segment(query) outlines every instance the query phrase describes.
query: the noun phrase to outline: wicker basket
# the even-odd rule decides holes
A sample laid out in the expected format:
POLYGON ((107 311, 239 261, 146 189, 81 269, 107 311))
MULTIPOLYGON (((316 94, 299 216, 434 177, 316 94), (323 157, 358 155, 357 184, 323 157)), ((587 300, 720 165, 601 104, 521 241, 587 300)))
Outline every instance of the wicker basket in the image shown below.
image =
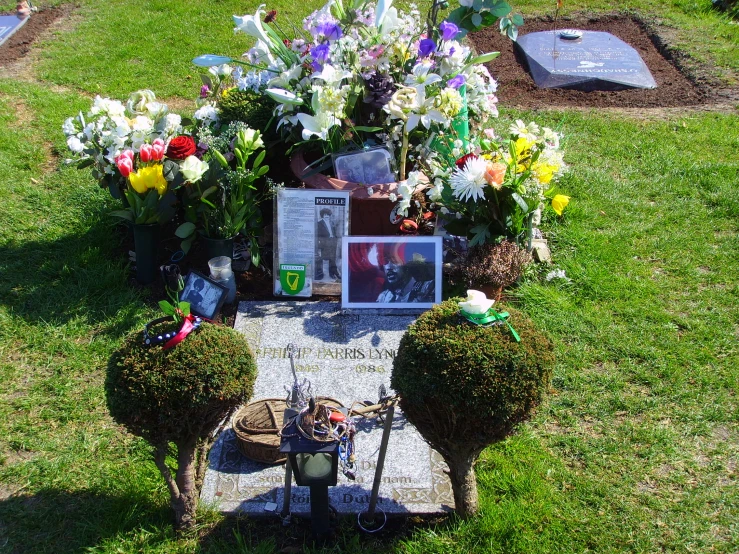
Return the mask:
MULTIPOLYGON (((272 464, 283 463, 287 458, 279 452, 280 438, 278 434, 282 426, 285 403, 285 398, 271 398, 255 401, 241 408, 233 418, 233 427, 237 440, 237 446, 240 452, 249 459, 263 463, 272 464)), ((341 407, 344 405, 339 401, 329 397, 316 397, 318 402, 334 407, 341 407)))

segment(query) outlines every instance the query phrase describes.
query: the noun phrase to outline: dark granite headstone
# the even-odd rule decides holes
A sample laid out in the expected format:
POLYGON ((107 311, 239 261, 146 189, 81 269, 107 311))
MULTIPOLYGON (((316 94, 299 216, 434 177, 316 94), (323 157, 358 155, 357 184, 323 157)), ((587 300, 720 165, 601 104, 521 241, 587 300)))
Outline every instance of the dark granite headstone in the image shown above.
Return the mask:
POLYGON ((656 83, 645 63, 636 50, 620 39, 606 32, 592 31, 581 31, 583 37, 572 40, 563 38, 561 30, 532 33, 519 37, 516 46, 524 56, 535 83, 542 88, 563 88, 590 91, 598 90, 611 91, 633 88, 656 88, 656 83))
POLYGON ((28 19, 28 17, 20 17, 16 15, 0 15, 0 46, 14 33, 22 27, 28 19))

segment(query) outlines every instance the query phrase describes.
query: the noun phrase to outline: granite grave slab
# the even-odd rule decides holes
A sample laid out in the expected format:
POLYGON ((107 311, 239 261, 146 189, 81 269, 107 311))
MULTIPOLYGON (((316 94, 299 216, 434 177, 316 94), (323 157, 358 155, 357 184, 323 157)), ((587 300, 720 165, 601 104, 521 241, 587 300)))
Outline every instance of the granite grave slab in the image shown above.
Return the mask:
MULTIPOLYGON (((286 348, 290 342, 296 347, 296 371, 299 378, 308 377, 314 395, 334 397, 348 407, 355 401, 377 401, 380 384, 389 388, 393 359, 401 337, 416 315, 389 315, 366 312, 344 313, 336 302, 291 302, 253 301, 240 303, 235 328, 246 336, 257 359, 258 373, 253 399, 287 398, 286 388, 292 385, 292 374, 286 348)), ((388 514, 439 513, 452 510, 455 504, 442 457, 430 448, 398 408, 393 424, 380 490, 378 506, 388 514)), ((234 433, 230 429, 221 434, 212 450, 201 499, 225 512, 245 512, 253 515, 264 514, 268 503, 276 503, 280 510, 283 501, 284 465, 268 465, 248 460, 238 451, 234 433)), ((331 504, 341 513, 358 513, 366 511, 371 492, 383 426, 376 420, 360 420, 356 439, 357 469, 356 481, 351 481, 339 472, 338 485, 329 489, 331 504)), ((309 488, 296 486, 293 481, 291 507, 293 513, 309 513, 309 488)))
POLYGON ((630 88, 656 88, 656 82, 638 52, 625 42, 609 33, 597 31, 576 31, 582 37, 573 39, 564 38, 562 30, 530 33, 519 37, 515 45, 525 58, 534 81, 541 88, 565 88, 586 91, 602 90, 607 91, 623 90, 630 88))
POLYGON ((29 17, 22 17, 15 15, 0 15, 0 46, 7 40, 26 23, 29 17))

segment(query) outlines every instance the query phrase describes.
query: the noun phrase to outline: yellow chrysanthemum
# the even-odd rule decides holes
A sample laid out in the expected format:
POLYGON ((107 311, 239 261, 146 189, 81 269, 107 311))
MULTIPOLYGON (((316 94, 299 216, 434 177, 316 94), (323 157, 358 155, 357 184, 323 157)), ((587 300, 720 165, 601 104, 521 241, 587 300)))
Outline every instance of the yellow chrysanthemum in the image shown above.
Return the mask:
POLYGON ((552 164, 540 163, 536 163, 532 169, 533 172, 538 181, 543 184, 549 184, 555 174, 559 170, 558 166, 552 164))
POLYGON ((161 197, 166 193, 168 184, 163 175, 163 167, 160 163, 155 165, 144 167, 129 175, 129 180, 132 187, 137 193, 142 194, 148 190, 154 188, 161 197))
POLYGON ((562 215, 563 211, 569 203, 571 197, 559 194, 553 197, 552 202, 552 208, 558 215, 562 215))
POLYGON ((235 90, 236 90, 237 87, 228 87, 230 88, 225 88, 221 93, 221 97, 224 99, 226 99, 231 92, 235 90))
POLYGON ((515 146, 517 157, 520 159, 529 155, 531 147, 535 144, 534 141, 529 140, 523 137, 519 137, 515 142, 515 146))

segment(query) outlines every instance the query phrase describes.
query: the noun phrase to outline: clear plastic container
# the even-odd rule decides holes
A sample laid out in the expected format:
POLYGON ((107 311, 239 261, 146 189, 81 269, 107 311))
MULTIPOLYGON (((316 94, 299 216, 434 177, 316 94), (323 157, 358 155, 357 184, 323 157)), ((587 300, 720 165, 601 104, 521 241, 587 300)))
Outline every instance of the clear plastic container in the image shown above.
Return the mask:
POLYGON ((208 264, 209 266, 211 278, 216 280, 227 279, 233 275, 231 265, 232 261, 230 257, 224 256, 219 256, 209 260, 208 264))
POLYGON ((231 265, 232 259, 226 256, 221 256, 210 259, 208 263, 210 270, 210 277, 215 281, 228 289, 228 293, 225 299, 225 304, 230 304, 235 301, 236 293, 236 287, 235 276, 232 270, 231 265))

